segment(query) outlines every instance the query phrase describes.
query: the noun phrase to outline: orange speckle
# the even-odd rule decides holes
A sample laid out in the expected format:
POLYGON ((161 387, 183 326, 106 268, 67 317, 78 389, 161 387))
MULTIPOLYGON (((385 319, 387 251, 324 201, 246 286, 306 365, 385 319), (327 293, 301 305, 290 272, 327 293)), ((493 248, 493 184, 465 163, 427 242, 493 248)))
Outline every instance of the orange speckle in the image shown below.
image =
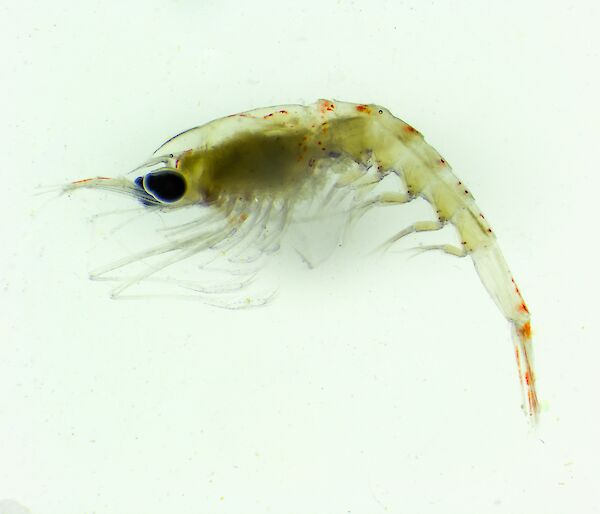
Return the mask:
POLYGON ((527 385, 531 385, 532 382, 530 373, 531 372, 527 371, 525 373, 525 381, 527 385))
POLYGON ((514 278, 511 278, 513 284, 515 289, 515 291, 522 299, 522 296, 518 287, 515 282, 514 278))
POLYGON ((520 327, 518 329, 519 334, 525 339, 530 339, 531 337, 531 326, 529 321, 527 321, 520 327))
POLYGON ((528 401, 529 405, 530 415, 535 415, 538 410, 538 403, 536 395, 534 390, 529 390, 528 393, 528 401))
POLYGON ((526 305, 523 300, 519 306, 519 310, 522 312, 529 313, 529 311, 526 305))
POLYGON ((520 355, 519 348, 517 347, 515 347, 515 353, 518 369, 518 374, 520 383, 522 384, 523 382, 522 372, 521 368, 520 355))
POLYGON ((410 125, 406 124, 404 127, 404 130, 407 132, 415 134, 418 134, 418 132, 415 128, 410 125))
POLYGON ((332 111, 335 109, 335 105, 329 101, 327 100, 323 100, 321 107, 321 113, 325 114, 325 111, 332 111))
POLYGON ((288 111, 284 110, 279 110, 279 111, 267 114, 268 115, 263 116, 264 119, 266 119, 275 115, 276 114, 288 114, 288 111))
POLYGON ((371 109, 366 105, 359 105, 355 107, 357 111, 362 112, 367 114, 371 114, 371 109))

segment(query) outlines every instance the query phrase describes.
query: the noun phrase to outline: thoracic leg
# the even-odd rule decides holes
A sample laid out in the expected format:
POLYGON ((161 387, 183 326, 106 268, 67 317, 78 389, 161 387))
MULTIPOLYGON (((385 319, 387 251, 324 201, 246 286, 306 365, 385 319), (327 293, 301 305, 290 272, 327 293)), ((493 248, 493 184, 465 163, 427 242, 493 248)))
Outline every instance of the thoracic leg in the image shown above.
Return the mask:
POLYGON ((362 216, 369 208, 378 205, 394 205, 407 203, 414 199, 413 197, 405 193, 386 192, 377 195, 374 197, 364 202, 358 204, 352 209, 358 212, 358 217, 362 216))
POLYGON ((442 245, 429 245, 420 247, 415 249, 416 251, 423 252, 433 250, 438 250, 442 251, 447 254, 458 257, 463 257, 467 256, 469 252, 466 248, 448 244, 442 245))
MULTIPOLYGON (((415 232, 436 231, 441 229, 444 227, 444 223, 437 221, 420 221, 412 224, 396 234, 380 245, 379 249, 385 250, 400 239, 415 232)), ((451 245, 443 245, 448 247, 451 245)))
POLYGON ((393 205, 407 203, 411 201, 414 198, 405 193, 386 192, 377 195, 369 200, 359 203, 352 207, 348 221, 348 226, 354 223, 359 219, 372 207, 378 205, 393 205))

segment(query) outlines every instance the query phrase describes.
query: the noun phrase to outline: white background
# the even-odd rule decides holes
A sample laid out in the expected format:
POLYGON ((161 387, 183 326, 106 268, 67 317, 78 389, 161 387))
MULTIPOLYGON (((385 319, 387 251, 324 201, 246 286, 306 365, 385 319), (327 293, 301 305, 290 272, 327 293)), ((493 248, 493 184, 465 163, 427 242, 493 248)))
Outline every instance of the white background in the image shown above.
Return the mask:
MULTIPOLYGON (((600 513, 598 494, 599 428, 598 247, 599 9, 596 2, 337 1, 271 2, 200 1, 88 2, 22 0, 0 6, 2 61, 0 128, 3 144, 0 274, 0 510, 1 514, 252 513, 600 513), (111 238, 97 232, 90 216, 128 203, 105 195, 41 196, 36 188, 96 175, 120 176, 147 158, 162 141, 184 129, 230 113, 273 104, 310 103, 321 97, 382 104, 423 132, 469 186, 494 229, 533 315, 538 382, 543 408, 539 430, 531 431, 520 409, 517 377, 508 327, 479 282, 471 262, 431 253, 411 260, 406 252, 393 252, 378 260, 362 258, 361 234, 372 234, 374 243, 431 211, 410 205, 362 220, 350 245, 313 272, 292 266, 276 300, 264 309, 223 311, 192 300, 111 301, 107 285, 86 279, 96 252, 111 247, 111 238)), ((452 241, 452 231, 444 231, 432 240, 452 241)), ((422 240, 418 235, 399 247, 410 248, 422 240)))

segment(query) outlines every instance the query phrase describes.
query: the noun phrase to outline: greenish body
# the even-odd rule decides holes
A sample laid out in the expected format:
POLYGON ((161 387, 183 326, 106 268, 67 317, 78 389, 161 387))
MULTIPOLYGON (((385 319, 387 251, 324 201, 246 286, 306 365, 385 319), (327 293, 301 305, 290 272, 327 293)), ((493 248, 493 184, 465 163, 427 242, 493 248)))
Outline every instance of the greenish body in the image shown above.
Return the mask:
POLYGON ((294 187, 307 178, 308 161, 302 151, 307 137, 307 132, 292 131, 275 135, 259 133, 245 132, 221 144, 200 152, 193 152, 183 158, 180 166, 183 173, 196 179, 195 184, 203 197, 208 200, 219 198, 223 195, 259 195, 271 192, 283 192, 294 187))

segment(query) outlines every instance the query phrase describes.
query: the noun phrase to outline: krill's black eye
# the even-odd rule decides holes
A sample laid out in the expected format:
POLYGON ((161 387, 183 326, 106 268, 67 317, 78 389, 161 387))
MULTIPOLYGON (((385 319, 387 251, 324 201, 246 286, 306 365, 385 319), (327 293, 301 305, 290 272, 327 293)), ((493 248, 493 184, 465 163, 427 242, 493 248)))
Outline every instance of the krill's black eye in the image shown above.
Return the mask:
POLYGON ((182 198, 186 190, 186 182, 182 175, 173 171, 159 171, 154 173, 150 173, 145 176, 143 184, 146 191, 152 194, 156 199, 167 203, 176 201, 182 198))

